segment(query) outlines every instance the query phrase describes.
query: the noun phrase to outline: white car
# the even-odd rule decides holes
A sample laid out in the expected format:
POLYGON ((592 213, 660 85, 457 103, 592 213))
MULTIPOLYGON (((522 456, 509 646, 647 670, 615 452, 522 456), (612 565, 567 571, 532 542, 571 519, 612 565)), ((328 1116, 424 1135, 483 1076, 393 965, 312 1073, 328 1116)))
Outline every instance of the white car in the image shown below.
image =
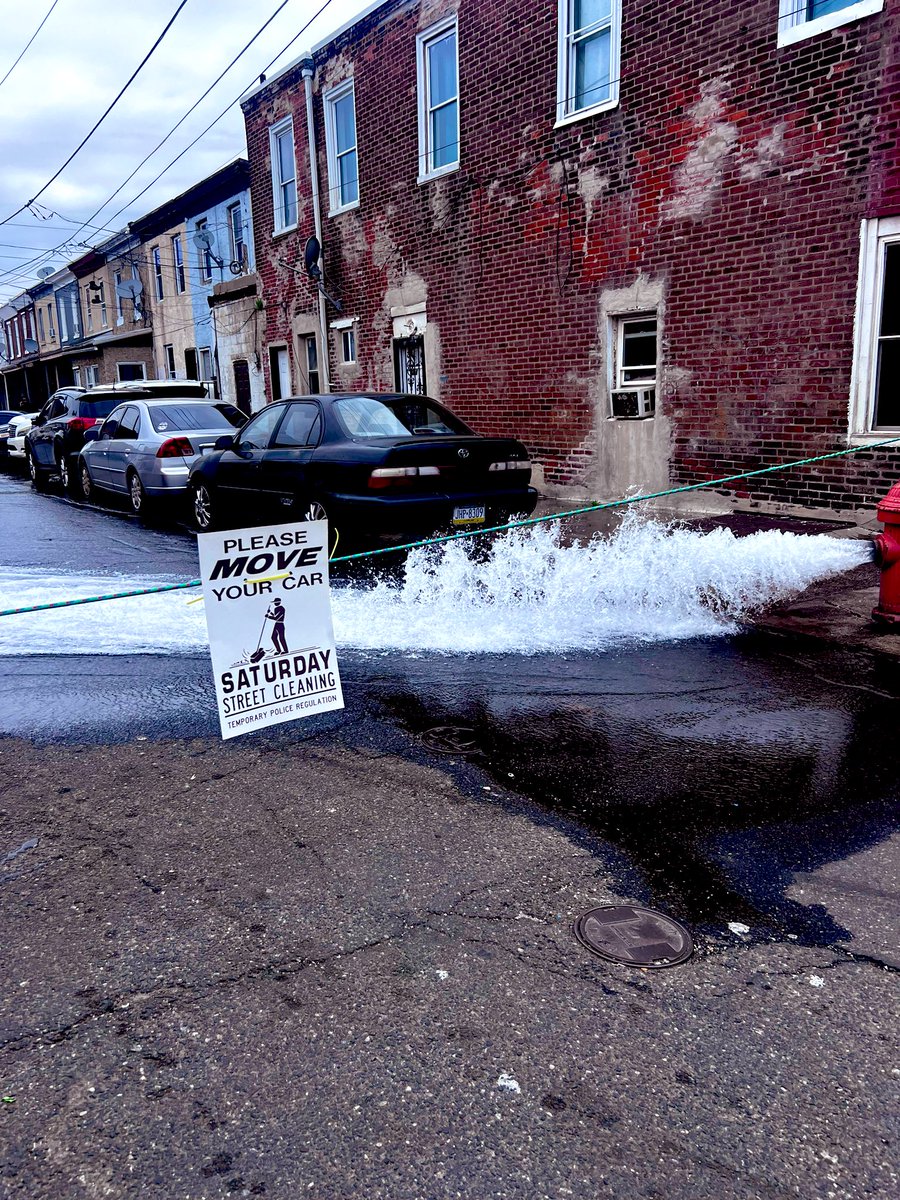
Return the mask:
POLYGON ((32 427, 32 421, 38 412, 19 414, 12 418, 8 426, 7 449, 8 457, 25 459, 25 436, 32 427))

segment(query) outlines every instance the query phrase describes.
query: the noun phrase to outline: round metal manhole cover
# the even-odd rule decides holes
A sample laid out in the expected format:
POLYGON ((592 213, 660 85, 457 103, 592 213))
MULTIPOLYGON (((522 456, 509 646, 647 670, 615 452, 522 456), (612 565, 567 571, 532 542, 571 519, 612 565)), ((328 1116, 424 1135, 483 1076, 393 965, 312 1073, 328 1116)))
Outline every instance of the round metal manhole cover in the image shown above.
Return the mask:
POLYGON ((596 908, 580 916, 574 923, 574 932, 579 941, 589 950, 605 960, 639 967, 662 968, 676 966, 688 960, 693 953, 693 941, 688 931, 674 919, 653 910, 633 905, 610 905, 596 908))

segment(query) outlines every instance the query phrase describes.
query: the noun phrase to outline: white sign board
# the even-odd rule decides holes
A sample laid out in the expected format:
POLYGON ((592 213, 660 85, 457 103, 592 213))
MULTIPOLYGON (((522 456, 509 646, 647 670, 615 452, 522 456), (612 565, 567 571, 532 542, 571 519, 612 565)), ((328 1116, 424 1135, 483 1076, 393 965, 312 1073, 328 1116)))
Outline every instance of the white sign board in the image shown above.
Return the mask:
POLYGON ((262 727, 344 707, 335 649, 329 591, 327 521, 316 521, 202 534, 198 535, 201 577, 222 735, 225 740, 262 727))

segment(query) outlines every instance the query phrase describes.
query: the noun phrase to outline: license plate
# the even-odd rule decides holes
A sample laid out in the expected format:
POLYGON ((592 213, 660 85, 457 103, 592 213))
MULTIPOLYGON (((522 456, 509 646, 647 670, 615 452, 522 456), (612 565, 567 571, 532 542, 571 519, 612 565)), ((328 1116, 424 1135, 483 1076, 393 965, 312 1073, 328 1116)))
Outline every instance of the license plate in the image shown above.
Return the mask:
POLYGON ((484 523, 486 516, 486 510, 484 506, 474 506, 470 507, 455 507, 453 514, 453 524, 457 525, 479 523, 484 523))

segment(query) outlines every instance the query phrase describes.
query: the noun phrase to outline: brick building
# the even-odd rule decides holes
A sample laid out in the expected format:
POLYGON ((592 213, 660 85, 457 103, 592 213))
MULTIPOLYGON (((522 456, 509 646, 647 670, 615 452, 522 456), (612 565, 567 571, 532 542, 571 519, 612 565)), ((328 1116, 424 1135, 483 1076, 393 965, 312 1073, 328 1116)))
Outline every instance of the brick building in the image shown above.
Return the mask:
MULTIPOLYGON (((900 435, 900 153, 900 3, 896 0, 690 0, 668 7, 621 0, 567 3, 386 0, 264 83, 245 102, 268 395, 349 387, 426 389, 484 433, 516 433, 530 446, 548 491, 607 496, 719 476, 900 435), (325 300, 304 270, 303 245, 316 232, 323 246, 325 300)), ((900 452, 889 447, 753 481, 726 495, 748 502, 843 509, 867 505, 900 475, 900 452)))

